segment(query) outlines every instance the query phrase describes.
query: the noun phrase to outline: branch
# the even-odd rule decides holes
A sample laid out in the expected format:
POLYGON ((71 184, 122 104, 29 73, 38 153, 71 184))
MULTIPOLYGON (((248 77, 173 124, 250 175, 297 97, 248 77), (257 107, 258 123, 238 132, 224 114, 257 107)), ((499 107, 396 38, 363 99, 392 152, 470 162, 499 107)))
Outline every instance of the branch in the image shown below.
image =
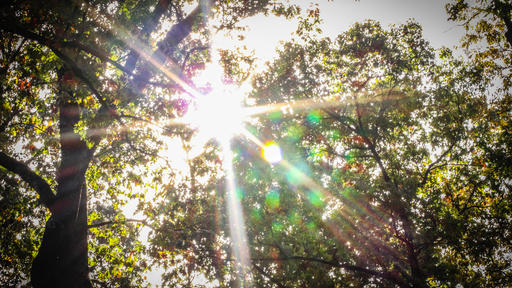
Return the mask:
POLYGON ((346 122, 355 122, 354 120, 347 116, 338 115, 329 109, 323 108, 325 109, 321 109, 325 112, 336 121, 343 126, 344 126, 351 131, 355 133, 357 133, 356 128, 353 127, 349 124, 346 122))
POLYGON ((433 167, 439 163, 454 147, 455 146, 455 142, 453 143, 452 143, 448 149, 440 155, 440 157, 430 164, 426 170, 423 175, 421 184, 419 185, 423 186, 425 185, 428 178, 429 173, 432 171, 433 167))
POLYGON ((495 15, 503 21, 507 29, 505 33, 505 37, 510 46, 512 47, 512 22, 510 13, 511 13, 512 8, 512 4, 507 4, 506 0, 505 3, 497 0, 494 0, 493 3, 497 12, 495 15))
POLYGON ((399 285, 403 285, 402 281, 395 276, 389 273, 384 272, 380 272, 366 268, 355 265, 345 264, 337 262, 325 260, 325 259, 311 257, 297 256, 285 256, 287 257, 271 258, 253 258, 252 261, 290 261, 297 260, 301 261, 314 262, 334 267, 342 268, 349 271, 362 273, 381 278, 390 281, 399 285))
POLYGON ((95 228, 108 225, 121 224, 125 224, 129 222, 134 222, 141 223, 146 226, 148 225, 146 221, 147 220, 133 219, 124 219, 126 220, 116 221, 112 220, 93 224, 86 226, 89 228, 87 229, 94 228, 95 228))
POLYGON ((252 263, 253 267, 259 272, 266 277, 269 278, 270 281, 275 284, 279 287, 281 288, 285 288, 286 286, 284 285, 279 281, 275 279, 261 267, 254 263, 252 263))
MULTIPOLYGON (((362 137, 364 141, 367 145, 382 173, 384 181, 391 184, 395 187, 396 191, 398 191, 398 187, 394 181, 389 175, 382 161, 382 159, 377 151, 375 144, 371 140, 371 139, 362 132, 365 130, 362 120, 361 114, 360 107, 358 102, 356 102, 356 109, 358 128, 356 133, 361 137, 362 137)), ((369 81, 367 80, 365 83, 369 81)))
POLYGON ((0 19, 1 29, 14 33, 26 38, 37 42, 42 45, 49 47, 60 59, 64 61, 66 65, 77 77, 81 79, 83 83, 87 86, 101 104, 110 110, 111 109, 110 105, 106 102, 101 94, 96 88, 93 84, 86 76, 82 69, 68 56, 57 48, 55 44, 59 44, 54 41, 46 38, 38 34, 28 30, 21 26, 8 19, 0 19))
MULTIPOLYGON (((38 43, 51 49, 65 64, 88 88, 94 95, 101 105, 96 117, 102 117, 104 113, 112 116, 122 124, 122 121, 117 112, 107 101, 103 96, 96 88, 96 87, 89 79, 84 71, 67 55, 56 47, 59 43, 26 29, 23 27, 7 19, 0 19, 1 29, 17 34, 23 37, 37 42, 38 43)), ((76 47, 92 54, 101 59, 107 59, 121 70, 127 72, 120 65, 115 62, 110 60, 105 54, 101 52, 75 42, 66 42, 71 45, 77 45, 76 47)), ((94 151, 101 138, 96 135, 88 135, 93 142, 93 148, 90 149, 89 157, 92 157, 94 151)))
MULTIPOLYGON (((159 21, 164 12, 168 9, 169 0, 160 0, 155 8, 151 17, 146 20, 143 27, 141 31, 142 37, 146 37, 152 33, 159 21)), ((133 71, 139 58, 139 54, 136 50, 132 50, 129 54, 125 65, 127 72, 128 70, 130 75, 133 71)))
POLYGON ((15 159, 0 151, 0 165, 2 166, 11 172, 16 174, 21 177, 24 181, 28 183, 30 187, 34 189, 38 193, 40 201, 49 209, 56 199, 56 197, 52 189, 48 183, 40 176, 33 171, 25 164, 15 159))
MULTIPOLYGON (((165 63, 167 58, 171 56, 173 51, 178 45, 184 39, 192 32, 192 28, 200 23, 201 17, 204 13, 207 13, 209 8, 216 1, 212 0, 202 0, 194 10, 184 19, 172 27, 163 40, 158 43, 158 49, 150 56, 148 60, 152 59, 153 60, 148 62, 165 63)), ((140 73, 135 78, 135 82, 138 83, 138 89, 142 90, 147 84, 152 75, 150 68, 152 64, 148 64, 143 66, 140 73)))
MULTIPOLYGON (((287 255, 282 247, 277 243, 268 244, 257 241, 260 245, 275 247, 280 251, 280 256, 276 258, 254 258, 251 260, 264 261, 289 261, 294 260, 314 262, 335 267, 341 268, 355 272, 359 272, 379 277, 397 283, 402 283, 402 281, 398 279, 396 275, 392 275, 391 273, 387 272, 380 272, 354 265, 340 263, 335 259, 330 261, 320 258, 301 256, 291 256, 287 255)), ((371 243, 373 248, 377 247, 377 244, 371 243)))
POLYGON ((88 53, 104 62, 108 62, 121 71, 127 74, 127 75, 131 75, 133 71, 123 66, 117 62, 108 57, 108 55, 104 52, 91 47, 77 41, 67 41, 63 40, 63 41, 58 44, 60 44, 65 47, 71 47, 79 49, 87 53, 88 53))
POLYGON ((181 70, 183 71, 189 58, 191 54, 197 51, 204 50, 208 49, 210 47, 206 46, 198 46, 186 51, 186 53, 184 59, 181 66, 181 70))
POLYGON ((201 25, 205 24, 200 21, 202 17, 209 13, 210 6, 216 1, 212 0, 200 0, 198 6, 184 19, 177 24, 173 26, 166 36, 158 45, 158 49, 166 55, 173 49, 191 33, 194 25, 201 25))

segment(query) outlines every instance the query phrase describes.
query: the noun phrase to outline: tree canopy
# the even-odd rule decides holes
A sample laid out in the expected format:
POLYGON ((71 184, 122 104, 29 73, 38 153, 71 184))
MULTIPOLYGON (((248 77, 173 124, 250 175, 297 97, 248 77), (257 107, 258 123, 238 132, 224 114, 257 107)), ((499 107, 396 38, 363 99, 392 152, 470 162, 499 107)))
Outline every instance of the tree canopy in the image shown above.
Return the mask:
POLYGON ((422 36, 422 26, 413 20, 386 27, 373 20, 357 23, 336 37, 326 37, 320 28, 321 14, 314 5, 305 10, 288 1, 73 1, 3 1, 1 5, 0 33, 0 226, 0 282, 9 287, 151 287, 148 275, 161 274, 161 287, 509 287, 512 282, 511 194, 512 176, 511 98, 512 6, 506 1, 449 1, 446 18, 464 25, 467 34, 460 44, 468 56, 458 59, 449 48, 434 50, 422 36), (260 73, 250 73, 256 56, 237 49, 219 51, 211 47, 212 30, 243 36, 242 19, 259 14, 299 19, 294 37, 279 48, 277 55, 260 73), (223 85, 237 87, 247 80, 253 85, 240 111, 232 105, 233 97, 220 87, 193 81, 208 65, 223 67, 223 85), (239 119, 245 127, 229 128, 239 119))

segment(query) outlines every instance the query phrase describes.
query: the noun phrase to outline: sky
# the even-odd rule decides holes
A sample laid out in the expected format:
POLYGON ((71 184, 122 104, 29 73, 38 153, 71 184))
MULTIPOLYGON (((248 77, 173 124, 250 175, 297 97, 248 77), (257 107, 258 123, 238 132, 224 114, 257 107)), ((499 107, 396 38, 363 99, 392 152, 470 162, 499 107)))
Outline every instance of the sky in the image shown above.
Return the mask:
MULTIPOLYGON (((445 11, 446 0, 335 0, 331 1, 319 0, 320 18, 324 21, 321 27, 326 36, 334 37, 351 27, 354 22, 361 22, 369 19, 378 20, 384 28, 392 24, 404 23, 409 19, 414 19, 423 27, 424 37, 435 48, 447 47, 452 48, 459 42, 465 30, 458 24, 447 21, 447 15, 445 11)), ((297 29, 297 20, 288 20, 282 17, 268 17, 260 15, 245 20, 241 23, 248 26, 245 36, 245 40, 241 42, 236 39, 236 44, 230 39, 219 34, 215 39, 217 47, 227 49, 232 48, 236 45, 245 46, 253 50, 255 55, 258 59, 256 72, 265 68, 262 64, 276 56, 275 50, 279 47, 280 41, 285 41, 291 38, 291 34, 297 29)), ((310 6, 311 0, 289 1, 298 4, 305 10, 310 6)))

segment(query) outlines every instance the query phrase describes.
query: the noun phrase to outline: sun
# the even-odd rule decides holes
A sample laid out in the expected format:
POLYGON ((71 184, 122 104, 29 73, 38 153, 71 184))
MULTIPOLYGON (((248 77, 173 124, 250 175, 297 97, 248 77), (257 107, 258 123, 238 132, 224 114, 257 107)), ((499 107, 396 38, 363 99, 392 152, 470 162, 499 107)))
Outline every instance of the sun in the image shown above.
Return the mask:
POLYGON ((243 105, 243 92, 238 90, 236 86, 224 85, 215 85, 210 93, 198 95, 193 99, 192 104, 183 120, 193 128, 198 130, 198 137, 206 140, 215 139, 223 143, 228 142, 235 136, 243 132, 244 127, 244 123, 250 117, 243 105))

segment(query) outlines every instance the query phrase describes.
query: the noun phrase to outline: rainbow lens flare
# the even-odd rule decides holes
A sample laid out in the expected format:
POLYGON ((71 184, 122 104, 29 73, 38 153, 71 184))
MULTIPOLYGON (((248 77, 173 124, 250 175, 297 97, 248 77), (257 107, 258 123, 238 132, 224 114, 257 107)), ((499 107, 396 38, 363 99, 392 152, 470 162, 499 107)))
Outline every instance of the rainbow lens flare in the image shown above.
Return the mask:
POLYGON ((262 148, 262 157, 267 161, 273 164, 275 164, 282 161, 282 155, 281 150, 277 143, 273 141, 267 141, 262 148))

